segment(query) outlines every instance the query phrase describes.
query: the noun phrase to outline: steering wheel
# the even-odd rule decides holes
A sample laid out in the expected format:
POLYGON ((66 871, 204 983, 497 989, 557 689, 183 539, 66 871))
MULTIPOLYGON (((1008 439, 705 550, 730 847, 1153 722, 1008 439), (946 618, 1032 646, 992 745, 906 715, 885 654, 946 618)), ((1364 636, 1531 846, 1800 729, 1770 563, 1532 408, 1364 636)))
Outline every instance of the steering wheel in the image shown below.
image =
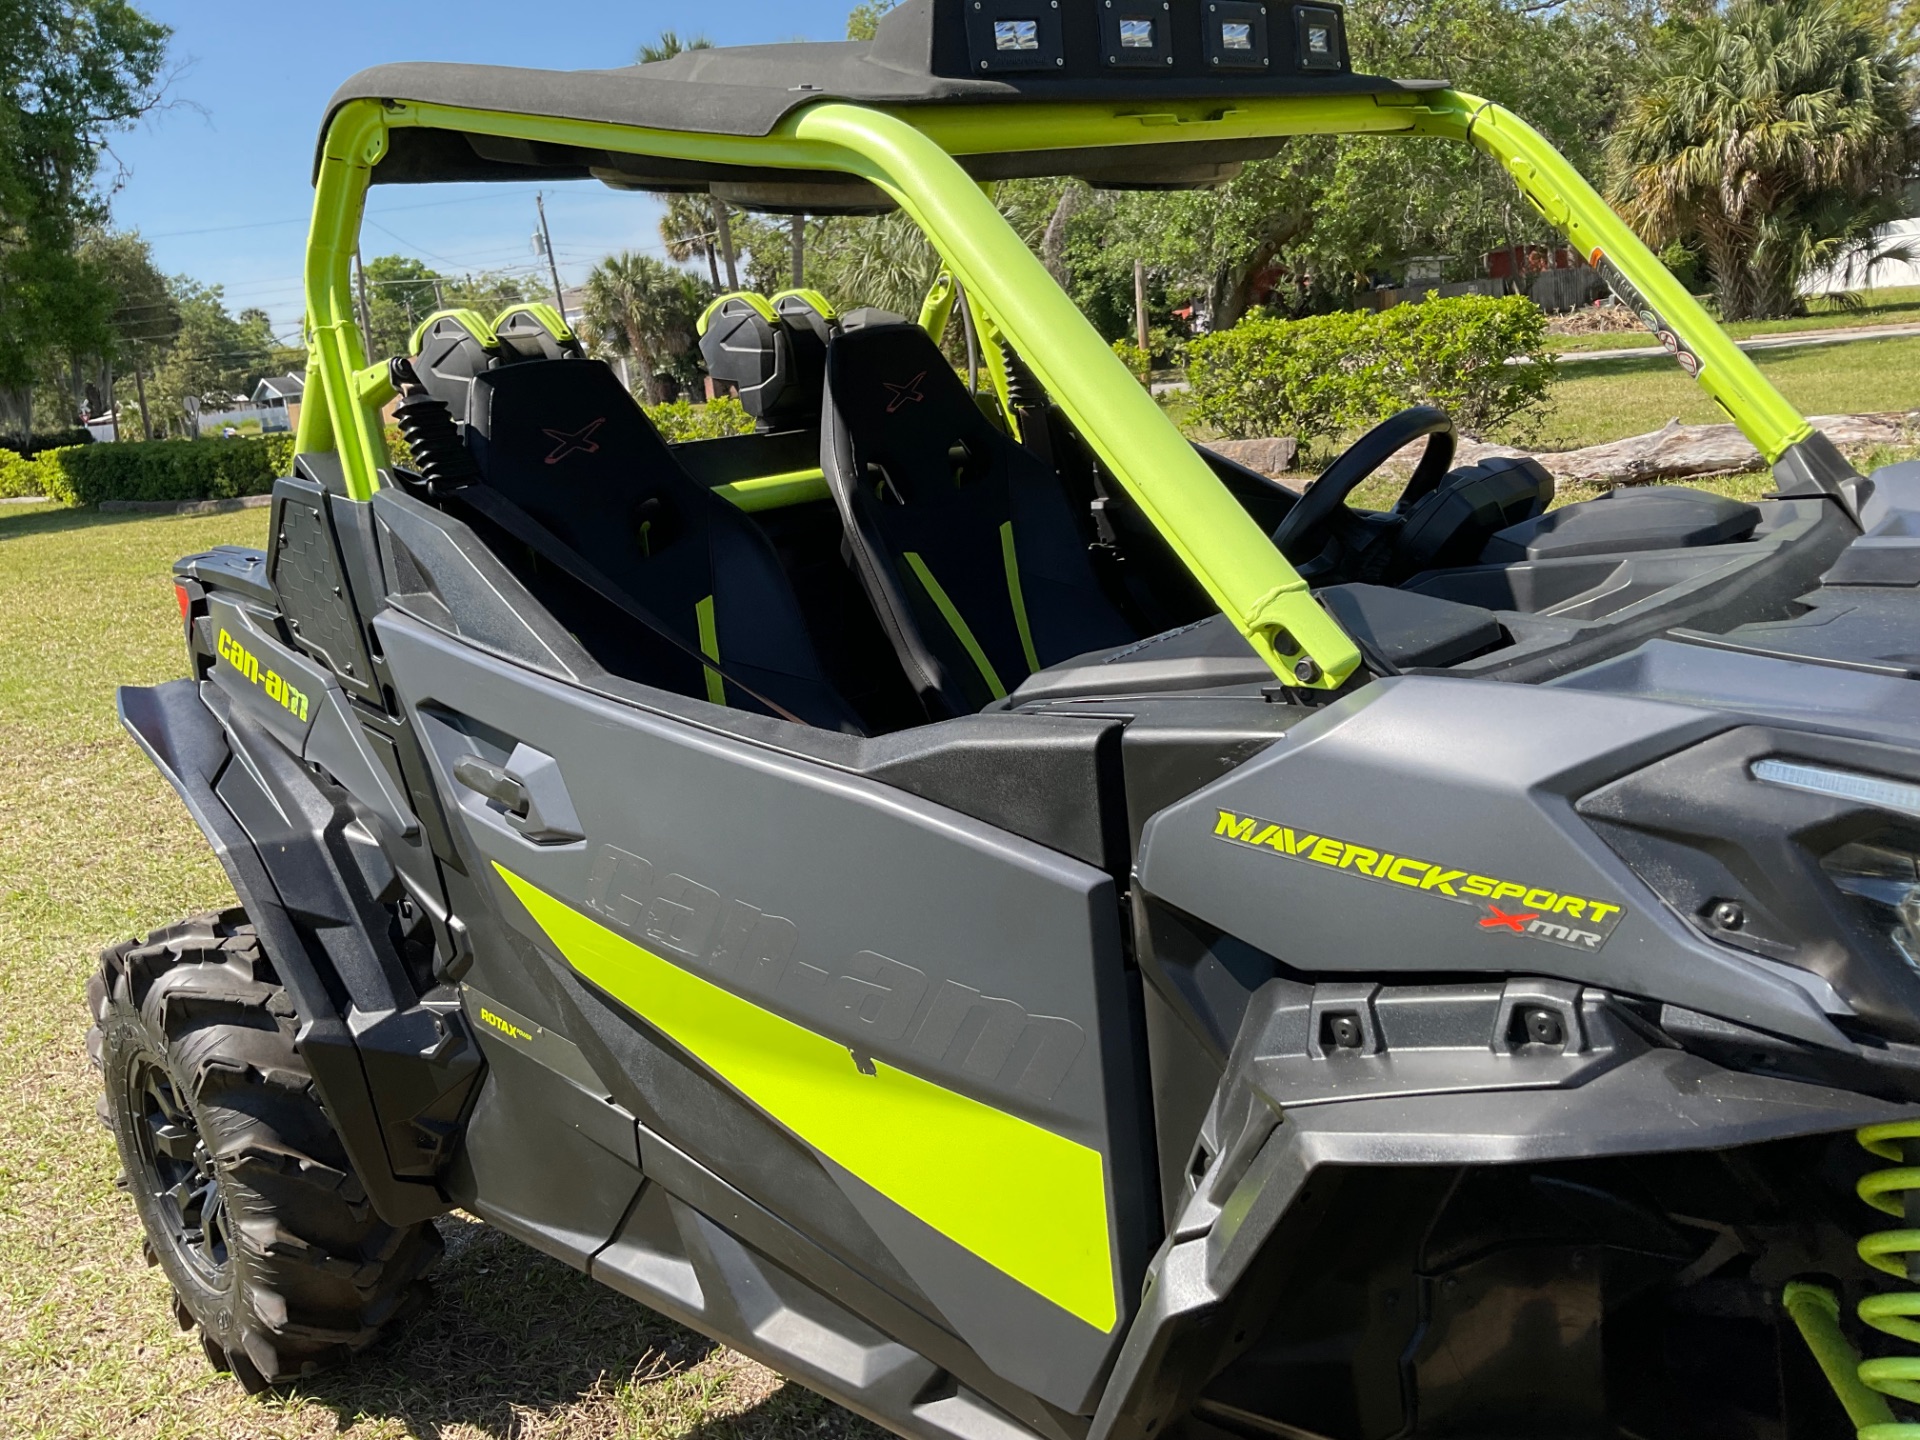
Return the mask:
MULTIPOLYGON (((1379 539, 1380 522, 1371 522, 1347 508, 1346 498, 1396 452, 1423 436, 1429 443, 1394 509, 1391 528, 1397 528, 1408 509, 1435 489, 1451 468, 1457 445, 1456 429, 1446 413, 1430 405, 1404 409, 1369 430, 1331 463, 1272 533, 1273 544, 1291 561, 1304 568, 1321 556, 1336 537, 1350 542, 1344 547, 1357 553, 1366 550, 1379 539)), ((1314 568, 1324 572, 1335 567, 1331 564, 1314 568)))

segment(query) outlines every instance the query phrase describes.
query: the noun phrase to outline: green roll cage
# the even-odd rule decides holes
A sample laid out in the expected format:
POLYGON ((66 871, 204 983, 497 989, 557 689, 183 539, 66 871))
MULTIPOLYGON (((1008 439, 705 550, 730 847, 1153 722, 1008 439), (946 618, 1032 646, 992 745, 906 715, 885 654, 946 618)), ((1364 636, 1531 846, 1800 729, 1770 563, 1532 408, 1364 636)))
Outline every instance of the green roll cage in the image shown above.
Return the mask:
POLYGON ((1374 95, 1306 96, 1143 104, 1026 102, 980 106, 872 107, 825 99, 791 113, 770 135, 740 137, 396 101, 353 100, 336 111, 323 141, 304 275, 309 368, 295 447, 302 453, 337 451, 349 499, 370 500, 387 459, 379 410, 392 396, 386 364, 369 365, 354 318, 350 271, 371 178, 397 128, 424 127, 706 163, 843 172, 874 183, 917 222, 984 321, 1007 338, 1221 610, 1286 685, 1335 689, 1361 664, 1359 650, 1313 598, 1306 583, 1235 500, 1082 315, 955 157, 976 154, 1323 134, 1438 137, 1471 143, 1502 165, 1530 204, 1594 264, 1611 263, 1690 360, 1698 380, 1770 464, 1813 430, 1569 163, 1526 123, 1497 105, 1454 90, 1374 95))

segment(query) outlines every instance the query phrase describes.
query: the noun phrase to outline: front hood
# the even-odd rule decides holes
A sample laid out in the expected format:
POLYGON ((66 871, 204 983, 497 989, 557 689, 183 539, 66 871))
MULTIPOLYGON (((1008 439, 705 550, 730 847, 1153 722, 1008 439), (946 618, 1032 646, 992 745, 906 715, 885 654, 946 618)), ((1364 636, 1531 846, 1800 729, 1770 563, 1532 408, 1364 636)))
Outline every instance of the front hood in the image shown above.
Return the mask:
MULTIPOLYGON (((1920 687, 1883 676, 1847 673, 1841 686, 1826 685, 1827 668, 1658 642, 1606 668, 1618 690, 1596 674, 1541 687, 1420 676, 1385 679, 1305 720, 1261 755, 1154 817, 1144 829, 1136 875, 1145 892, 1309 974, 1364 976, 1494 974, 1549 976, 1652 1000, 1820 1045, 1852 1048, 1840 1027, 1860 1014, 1839 983, 1845 965, 1807 963, 1793 948, 1730 943, 1689 910, 1699 902, 1617 843, 1618 821, 1581 813, 1587 796, 1768 719, 1771 735, 1845 734, 1905 739, 1920 773, 1920 687), (1664 672, 1676 681, 1673 693, 1633 693, 1627 682, 1664 672), (1774 708, 1740 703, 1772 695, 1774 708)), ((1880 965, 1870 1005, 1906 1036, 1920 1007, 1920 980, 1907 965, 1889 977, 1880 965)), ((1782 846, 1805 827, 1792 815, 1783 820, 1782 846)), ((1820 881, 1782 873, 1780 885, 1820 881)))

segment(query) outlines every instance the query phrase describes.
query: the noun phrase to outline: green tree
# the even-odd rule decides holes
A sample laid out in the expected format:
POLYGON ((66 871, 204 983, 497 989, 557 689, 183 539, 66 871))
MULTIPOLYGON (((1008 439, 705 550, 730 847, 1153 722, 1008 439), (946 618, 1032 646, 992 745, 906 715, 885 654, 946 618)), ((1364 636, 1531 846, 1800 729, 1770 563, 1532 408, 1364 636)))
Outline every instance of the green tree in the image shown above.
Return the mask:
POLYGON ((721 283, 717 243, 710 199, 701 195, 676 192, 658 195, 666 205, 658 227, 664 247, 670 259, 683 264, 697 259, 706 261, 712 285, 717 291, 721 283))
POLYGON ((414 258, 387 254, 366 261, 363 268, 372 333, 369 340, 369 355, 381 357, 408 353, 413 330, 438 309, 470 308, 489 321, 511 304, 553 300, 540 276, 488 271, 449 276, 414 258))
POLYGON ((222 410, 245 400, 261 377, 289 368, 300 356, 281 345, 273 334, 265 311, 249 308, 236 317, 227 310, 222 288, 178 275, 169 284, 179 319, 178 331, 158 363, 148 395, 156 427, 191 438, 198 431, 192 417, 202 412, 222 410))
POLYGON ((1889 36, 1830 0, 1734 0, 1733 5, 1676 35, 1651 82, 1627 105, 1611 145, 1615 202, 1649 242, 1695 241, 1712 273, 1720 314, 1728 320, 1781 316, 1797 310, 1796 282, 1805 271, 1866 243, 1874 226, 1905 213, 1902 192, 1917 153, 1912 104, 1889 36))
POLYGON ((362 268, 367 294, 371 334, 367 338, 367 350, 370 357, 386 357, 407 354, 413 329, 440 307, 446 278, 416 258, 385 254, 365 262, 362 268))
POLYGON ((156 103, 168 30, 121 0, 0 0, 0 429, 31 430, 33 381, 84 345, 99 325, 104 297, 77 254, 78 231, 105 213, 95 176, 108 139, 156 103))
POLYGON ((899 0, 864 0, 849 13, 847 24, 847 38, 853 40, 874 40, 880 19, 897 4, 899 0))
POLYGON ((664 375, 690 380, 695 372, 692 359, 697 321, 710 295, 709 290, 691 273, 652 257, 631 251, 604 258, 587 277, 583 307, 588 327, 599 348, 633 359, 644 401, 649 405, 663 403, 671 398, 664 375))
POLYGON ((684 52, 714 48, 714 42, 708 37, 699 35, 683 38, 675 30, 669 29, 661 32, 656 41, 642 43, 636 51, 636 64, 655 63, 669 59, 684 52))

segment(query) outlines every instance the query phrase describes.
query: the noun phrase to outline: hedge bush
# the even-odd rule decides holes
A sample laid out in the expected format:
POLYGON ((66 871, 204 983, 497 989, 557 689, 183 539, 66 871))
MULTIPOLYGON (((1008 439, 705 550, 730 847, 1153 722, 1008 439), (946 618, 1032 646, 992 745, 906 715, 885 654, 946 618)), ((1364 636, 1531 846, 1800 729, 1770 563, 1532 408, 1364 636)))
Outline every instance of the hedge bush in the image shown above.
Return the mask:
POLYGON ((49 495, 74 505, 90 505, 108 501, 183 501, 232 498, 269 493, 275 478, 290 471, 293 437, 279 434, 265 437, 97 444, 43 452, 36 462, 49 495))
POLYGON ((1510 422, 1524 423, 1538 415, 1556 374, 1553 358, 1545 349, 1546 317, 1527 297, 1459 296, 1399 306, 1383 312, 1345 312, 1290 321, 1256 313, 1231 329, 1191 341, 1188 354, 1194 418, 1230 438, 1292 435, 1306 452, 1333 437, 1370 425, 1409 405, 1434 404, 1447 411, 1461 430, 1478 435, 1510 422), (1518 356, 1532 363, 1510 364, 1518 356))
MULTIPOLYGON (((235 498, 270 493, 275 478, 292 473, 294 436, 283 432, 270 435, 224 439, 129 441, 44 450, 31 459, 0 448, 0 497, 43 494, 73 505, 92 505, 107 501, 186 501, 235 498)), ((715 438, 752 431, 753 421, 738 401, 728 397, 698 408, 684 401, 648 411, 669 441, 715 438)), ((387 426, 385 436, 391 459, 398 465, 411 464, 410 450, 397 427, 387 426)))
POLYGON ((696 405, 684 399, 645 408, 645 412, 668 443, 674 443, 720 438, 752 432, 755 422, 740 402, 731 396, 723 396, 703 405, 696 405))
POLYGON ((0 449, 0 498, 19 498, 48 494, 45 470, 51 465, 50 452, 44 452, 37 458, 28 458, 9 449, 0 449))

